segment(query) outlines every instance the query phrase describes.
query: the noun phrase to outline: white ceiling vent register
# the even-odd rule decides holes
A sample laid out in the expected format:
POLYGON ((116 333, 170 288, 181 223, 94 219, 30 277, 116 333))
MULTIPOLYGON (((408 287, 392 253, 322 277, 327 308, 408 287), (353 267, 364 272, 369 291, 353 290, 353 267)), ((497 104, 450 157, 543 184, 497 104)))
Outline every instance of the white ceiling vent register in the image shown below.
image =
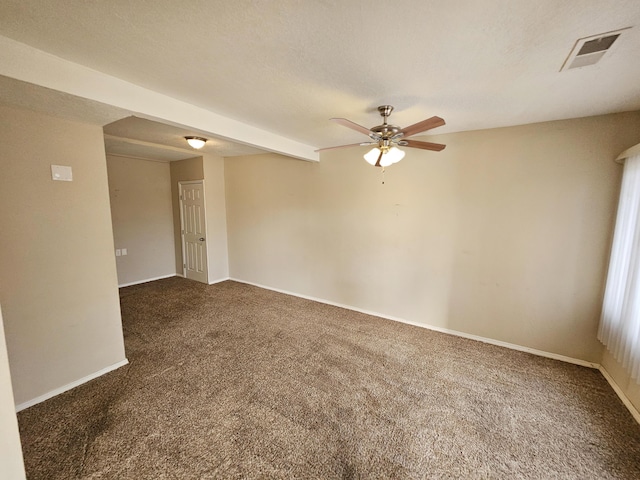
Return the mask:
POLYGON ((602 59, 607 53, 611 51, 612 47, 618 40, 622 33, 632 27, 628 27, 619 30, 593 36, 581 38, 577 40, 572 50, 560 70, 561 71, 593 65, 602 59))

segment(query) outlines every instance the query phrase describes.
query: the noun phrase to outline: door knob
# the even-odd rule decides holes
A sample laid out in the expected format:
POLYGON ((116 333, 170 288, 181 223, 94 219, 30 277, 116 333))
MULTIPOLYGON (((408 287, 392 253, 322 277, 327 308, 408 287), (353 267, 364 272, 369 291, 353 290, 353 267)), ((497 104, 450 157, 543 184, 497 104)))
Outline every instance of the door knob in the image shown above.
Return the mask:
POLYGON ((203 237, 199 238, 199 241, 205 241, 205 239, 206 238, 203 237))

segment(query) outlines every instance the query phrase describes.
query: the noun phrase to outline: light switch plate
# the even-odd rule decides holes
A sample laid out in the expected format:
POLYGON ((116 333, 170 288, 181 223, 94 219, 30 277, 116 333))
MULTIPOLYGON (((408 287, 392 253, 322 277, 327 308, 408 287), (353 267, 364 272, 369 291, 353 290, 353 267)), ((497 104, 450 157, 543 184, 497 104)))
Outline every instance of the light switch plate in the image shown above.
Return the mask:
POLYGON ((52 180, 61 181, 73 181, 72 174, 72 167, 69 166, 51 165, 52 180))
POLYGON ((121 255, 121 249, 116 249, 115 252, 116 257, 122 256, 121 255))
POLYGON ((124 248, 122 249, 121 250, 122 256, 126 256, 127 254, 127 250, 128 249, 124 248))

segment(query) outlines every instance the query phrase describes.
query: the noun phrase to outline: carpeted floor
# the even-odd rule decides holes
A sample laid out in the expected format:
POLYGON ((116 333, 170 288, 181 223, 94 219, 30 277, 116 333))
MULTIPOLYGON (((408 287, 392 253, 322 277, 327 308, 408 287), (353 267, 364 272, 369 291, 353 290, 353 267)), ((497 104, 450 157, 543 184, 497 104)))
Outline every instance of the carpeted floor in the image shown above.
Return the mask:
POLYGON ((404 479, 425 478, 576 478, 581 479, 640 478, 640 428, 598 371, 426 330, 229 281, 211 286, 174 278, 121 289, 122 312, 129 365, 18 414, 28 479, 114 478, 125 479, 194 478, 404 479))

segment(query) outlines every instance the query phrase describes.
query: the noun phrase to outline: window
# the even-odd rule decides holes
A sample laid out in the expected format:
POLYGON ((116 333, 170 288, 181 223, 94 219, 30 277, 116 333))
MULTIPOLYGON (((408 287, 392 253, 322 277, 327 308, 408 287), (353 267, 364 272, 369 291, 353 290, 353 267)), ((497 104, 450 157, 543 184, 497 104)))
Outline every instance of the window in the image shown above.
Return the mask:
POLYGON ((612 354, 630 373, 632 378, 640 384, 640 176, 640 153, 626 159, 625 164, 615 229, 598 338, 612 354))

